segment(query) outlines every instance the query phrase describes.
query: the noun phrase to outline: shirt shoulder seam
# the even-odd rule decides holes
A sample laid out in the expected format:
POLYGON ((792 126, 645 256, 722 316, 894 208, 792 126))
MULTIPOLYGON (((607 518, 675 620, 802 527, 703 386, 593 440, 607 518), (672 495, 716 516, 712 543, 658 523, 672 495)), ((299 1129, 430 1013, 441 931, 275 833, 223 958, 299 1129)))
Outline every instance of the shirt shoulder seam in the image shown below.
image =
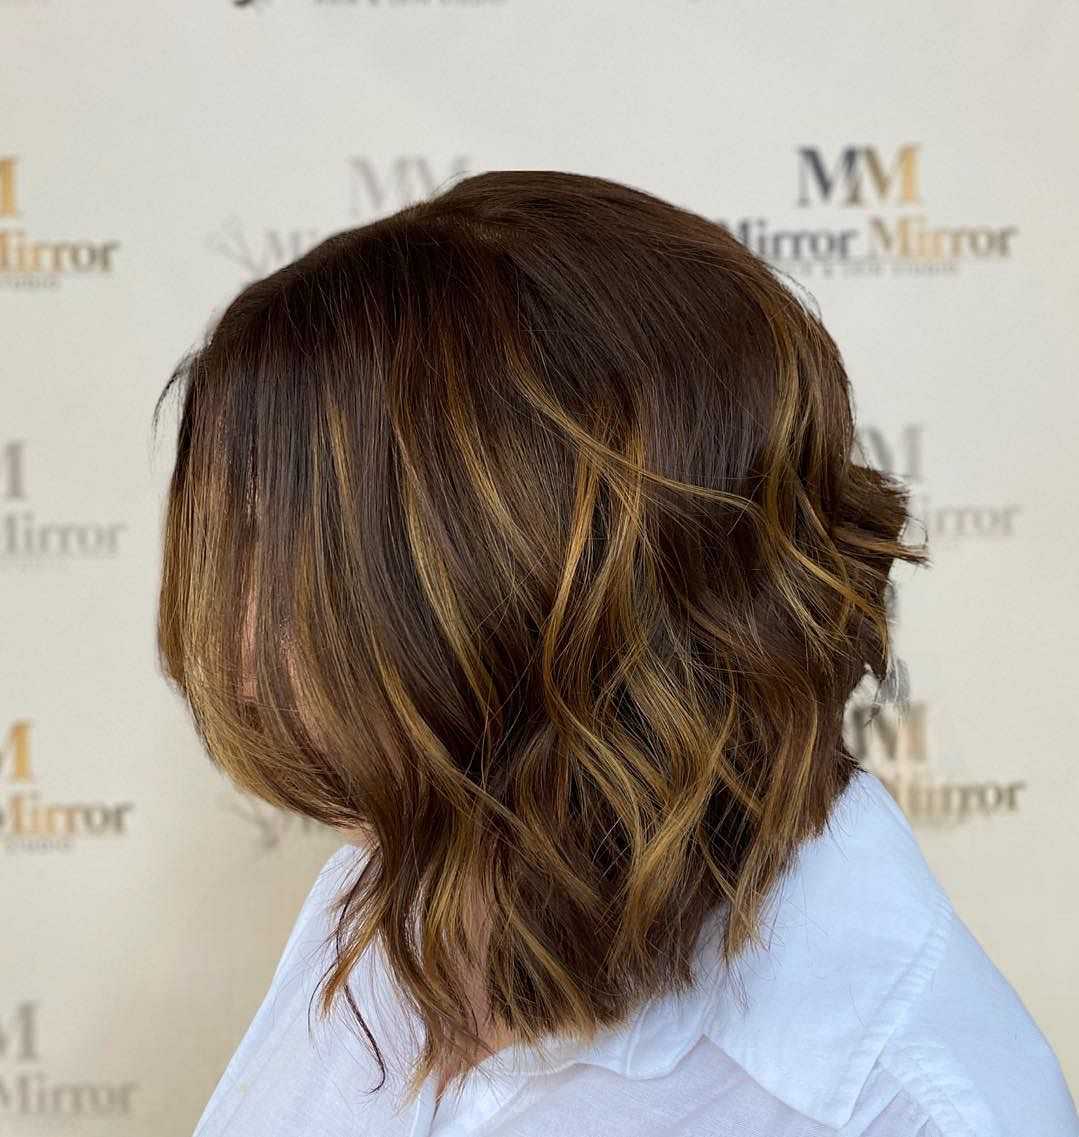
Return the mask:
POLYGON ((950 902, 946 902, 947 918, 942 927, 933 966, 926 974, 920 990, 910 1001, 882 1048, 878 1062, 898 1082, 941 1132, 956 1137, 979 1137, 941 1081, 933 1077, 921 1060, 914 1047, 901 1047, 895 1044, 906 1023, 925 998, 932 978, 938 970, 956 925, 956 913, 950 902))
POLYGON ((933 915, 921 946, 912 960, 896 981, 880 1015, 880 1026, 865 1035, 860 1053, 865 1056, 852 1062, 848 1078, 858 1077, 858 1085, 848 1083, 840 1088, 839 1094, 852 1102, 858 1097, 868 1081, 875 1063, 883 1064, 884 1055, 890 1044, 921 1002, 942 961, 954 926, 955 912, 950 900, 939 887, 935 885, 932 898, 933 915))

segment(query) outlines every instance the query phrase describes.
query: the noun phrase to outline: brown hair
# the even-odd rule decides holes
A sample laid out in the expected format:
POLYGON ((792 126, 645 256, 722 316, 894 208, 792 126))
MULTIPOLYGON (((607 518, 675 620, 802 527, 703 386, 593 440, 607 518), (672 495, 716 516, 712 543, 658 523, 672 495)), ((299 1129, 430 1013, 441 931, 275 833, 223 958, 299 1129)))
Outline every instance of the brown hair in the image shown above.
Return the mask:
POLYGON ((818 833, 857 765, 841 737, 845 703, 868 670, 882 683, 891 665, 886 589, 893 560, 927 563, 926 548, 900 544, 909 498, 900 482, 857 462, 849 384, 838 347, 802 298, 719 224, 639 190, 601 178, 552 171, 494 171, 472 176, 383 220, 338 234, 240 293, 171 378, 185 389, 166 515, 158 628, 162 666, 185 697, 210 758, 245 792, 329 825, 372 832, 373 853, 338 903, 336 959, 321 996, 324 1015, 343 991, 386 1073, 379 1049, 345 983, 361 952, 379 937, 398 983, 427 1028, 411 1092, 450 1055, 470 1053, 478 1040, 462 968, 479 967, 494 1020, 526 1042, 620 1024, 641 1000, 691 984, 693 947, 709 913, 722 913, 722 948, 728 959, 757 937, 763 901, 802 841, 818 833), (480 898, 491 924, 485 952, 474 958, 461 914, 465 895, 480 898), (241 692, 243 617, 252 596, 256 699, 241 692))

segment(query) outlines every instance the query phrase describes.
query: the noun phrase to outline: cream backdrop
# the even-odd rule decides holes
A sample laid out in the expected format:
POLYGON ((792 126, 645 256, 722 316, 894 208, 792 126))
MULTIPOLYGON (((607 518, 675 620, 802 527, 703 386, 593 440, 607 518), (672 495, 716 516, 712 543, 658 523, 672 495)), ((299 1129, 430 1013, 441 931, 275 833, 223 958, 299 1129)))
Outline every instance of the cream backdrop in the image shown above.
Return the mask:
POLYGON ((931 569, 896 573, 895 622, 910 706, 890 704, 867 726, 864 698, 851 701, 850 738, 868 764, 891 781, 957 906, 1055 1044, 1073 1088, 1079 1081, 1077 696, 1076 319, 1079 7, 1073 1, 764 4, 709 0, 428 0, 424 2, 0 0, 0 377, 0 824, 4 927, 0 950, 0 1133, 186 1137, 263 995, 301 899, 337 836, 240 798, 209 765, 180 704, 158 674, 152 639, 163 493, 172 460, 174 413, 153 449, 149 414, 172 365, 237 289, 332 233, 393 211, 462 173, 500 167, 587 171, 640 186, 726 223, 809 290, 846 355, 866 455, 909 481, 935 557, 931 569))

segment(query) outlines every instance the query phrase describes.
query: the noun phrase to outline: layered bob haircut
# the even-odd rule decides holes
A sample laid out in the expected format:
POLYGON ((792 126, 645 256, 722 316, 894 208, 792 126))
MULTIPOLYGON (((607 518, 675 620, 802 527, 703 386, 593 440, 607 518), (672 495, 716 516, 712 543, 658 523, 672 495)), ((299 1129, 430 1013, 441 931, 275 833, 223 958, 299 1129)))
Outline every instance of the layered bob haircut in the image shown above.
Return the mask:
POLYGON ((620 1025, 643 999, 689 987, 698 935, 716 913, 724 958, 759 940, 763 903, 803 841, 818 834, 857 765, 842 736, 845 703, 867 673, 883 683, 892 665, 887 593, 892 562, 928 563, 927 548, 899 543, 908 518, 906 488, 858 460, 848 378, 837 345, 799 293, 720 225, 635 188, 597 177, 550 171, 494 171, 471 176, 382 220, 338 234, 238 294, 164 387, 182 393, 177 449, 166 506, 157 636, 163 669, 184 696, 209 757, 239 788, 289 812, 373 836, 370 856, 336 901, 334 965, 321 978, 323 1016, 345 995, 386 1078, 381 1051, 346 983, 366 946, 380 940, 400 991, 426 1028, 409 1091, 447 1061, 485 1048, 467 996, 469 973, 480 975, 493 1021, 531 1045, 620 1025), (489 926, 480 946, 465 911, 482 911, 489 926), (246 642, 255 685, 244 691, 246 642))

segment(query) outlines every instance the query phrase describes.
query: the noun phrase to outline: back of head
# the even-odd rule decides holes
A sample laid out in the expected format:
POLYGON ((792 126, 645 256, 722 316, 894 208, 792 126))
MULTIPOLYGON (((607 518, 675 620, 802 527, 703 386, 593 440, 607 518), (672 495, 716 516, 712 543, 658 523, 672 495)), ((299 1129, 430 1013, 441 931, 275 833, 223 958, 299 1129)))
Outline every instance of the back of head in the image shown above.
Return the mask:
POLYGON ((340 233, 238 295, 173 378, 184 394, 167 511, 159 615, 160 658, 188 702, 209 756, 239 787, 289 811, 372 835, 372 853, 340 913, 337 963, 323 994, 327 1010, 362 950, 377 936, 428 1032, 415 1083, 474 1036, 463 996, 467 963, 479 967, 494 1016, 525 1040, 617 1023, 643 998, 690 982, 694 943, 709 914, 721 913, 725 951, 735 953, 755 935, 762 902, 802 841, 818 832, 856 766, 841 737, 844 704, 867 670, 883 681, 890 662, 885 588, 894 559, 923 563, 926 552, 900 543, 908 503, 903 487, 855 461, 850 391, 839 350, 819 320, 773 270, 716 223, 636 189, 596 177, 545 171, 495 171, 474 176, 374 224, 340 233), (472 956, 464 898, 486 913, 484 952, 472 956))

